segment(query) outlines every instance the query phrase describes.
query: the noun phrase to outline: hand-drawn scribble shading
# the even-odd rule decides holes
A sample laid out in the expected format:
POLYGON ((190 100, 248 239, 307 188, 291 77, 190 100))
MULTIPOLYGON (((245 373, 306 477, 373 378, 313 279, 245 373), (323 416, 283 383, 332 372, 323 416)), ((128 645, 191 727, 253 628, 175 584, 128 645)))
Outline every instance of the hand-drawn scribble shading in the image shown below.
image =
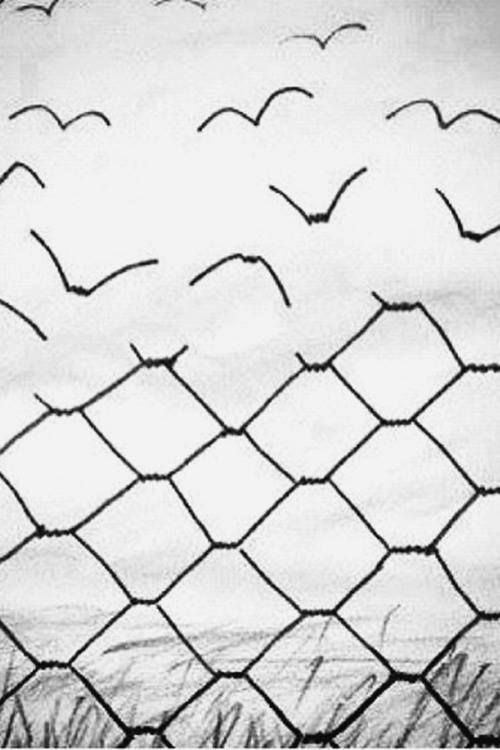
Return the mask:
POLYGON ((479 243, 497 233, 500 232, 500 224, 496 225, 489 229, 483 232, 479 232, 465 229, 464 225, 456 209, 450 200, 444 192, 438 188, 434 190, 441 199, 453 218, 461 237, 476 243, 479 243))
POLYGON ((282 190, 274 185, 269 186, 270 190, 283 198, 304 220, 309 226, 314 224, 323 223, 328 223, 337 205, 349 186, 369 170, 366 166, 356 171, 343 182, 326 211, 318 213, 308 213, 282 190))
POLYGON ((0 306, 8 310, 30 327, 41 340, 47 341, 48 337, 36 323, 28 316, 13 305, 4 299, 0 299, 0 306))
POLYGON ((296 86, 292 86, 279 89, 275 91, 268 97, 254 118, 243 111, 234 107, 224 107, 214 112, 208 117, 198 126, 197 131, 201 132, 214 120, 220 116, 226 114, 231 114, 236 115, 244 119, 255 127, 259 126, 264 115, 269 107, 277 98, 287 94, 295 93, 300 94, 309 98, 314 98, 314 94, 304 88, 296 86))
POLYGON ((292 306, 285 288, 278 275, 272 266, 266 259, 259 255, 248 255, 237 253, 225 257, 214 263, 195 276, 190 282, 190 286, 194 286, 208 275, 212 273, 222 266, 230 262, 237 260, 248 264, 257 265, 259 264, 263 266, 271 277, 273 281, 280 293, 284 303, 288 307, 292 306))
POLYGON ((62 0, 54 0, 47 6, 39 5, 41 4, 31 3, 22 5, 15 8, 15 12, 24 12, 28 11, 41 12, 49 18, 51 17, 53 12, 60 2, 62 0))
POLYGON ((45 183, 35 170, 31 167, 23 162, 19 161, 16 161, 7 168, 0 176, 0 185, 7 181, 15 172, 20 171, 24 171, 37 183, 40 188, 44 189, 47 185, 45 183))
POLYGON ((400 106, 386 115, 386 120, 390 120, 396 117, 404 111, 417 106, 424 105, 431 108, 436 118, 437 123, 442 130, 447 130, 460 121, 469 117, 481 117, 500 125, 500 117, 480 108, 473 108, 462 111, 448 120, 444 118, 438 105, 432 99, 417 99, 408 102, 400 106))
POLYGON ((79 296, 88 297, 101 288, 106 284, 125 273, 140 268, 159 264, 158 259, 147 259, 126 265, 112 272, 89 287, 86 287, 70 283, 60 262, 55 253, 37 231, 31 229, 30 234, 47 253, 56 269, 65 289, 69 293, 73 293, 79 296))
POLYGON ((47 105, 39 104, 34 104, 25 106, 10 114, 8 119, 12 121, 23 115, 33 112, 45 112, 55 121, 60 129, 64 131, 72 125, 86 118, 93 118, 99 120, 109 127, 111 126, 111 121, 103 112, 95 110, 91 110, 80 113, 73 117, 65 121, 60 118, 56 112, 47 105))
POLYGON ((280 43, 283 44, 295 40, 304 40, 311 41, 317 44, 323 52, 332 40, 339 34, 348 30, 354 30, 367 31, 367 28, 365 24, 358 22, 354 22, 352 23, 346 23, 339 26, 332 31, 325 37, 322 38, 315 34, 294 34, 284 38, 280 43))

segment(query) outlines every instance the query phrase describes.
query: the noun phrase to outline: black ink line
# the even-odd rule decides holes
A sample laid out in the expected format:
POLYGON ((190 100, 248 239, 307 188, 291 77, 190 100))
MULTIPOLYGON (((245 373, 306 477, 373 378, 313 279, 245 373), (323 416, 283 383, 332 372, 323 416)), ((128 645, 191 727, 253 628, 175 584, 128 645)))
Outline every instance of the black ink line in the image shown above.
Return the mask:
POLYGON ((291 301, 279 276, 269 262, 261 256, 247 255, 239 253, 235 253, 219 260, 208 267, 194 277, 189 283, 190 287, 196 284, 208 275, 227 263, 237 260, 254 265, 260 264, 266 269, 280 293, 285 305, 291 308, 291 301))
POLYGON ((295 381, 303 372, 302 366, 300 369, 296 370, 272 393, 257 410, 250 415, 241 426, 240 430, 245 430, 263 413, 271 403, 295 381))
POLYGON ((189 348, 187 344, 183 346, 172 355, 169 355, 158 358, 146 357, 142 354, 136 345, 131 342, 129 345, 135 356, 142 365, 147 368, 161 367, 163 366, 170 370, 174 367, 180 357, 186 353, 189 348))
POLYGON ((81 413, 86 409, 92 406, 116 388, 125 382, 143 368, 142 363, 137 365, 112 383, 85 401, 75 406, 69 407, 60 407, 52 405, 38 394, 34 393, 34 398, 47 409, 46 415, 52 414, 56 416, 68 416, 77 413, 81 413))
POLYGON ((362 23, 357 22, 355 23, 347 23, 340 26, 335 29, 329 34, 326 37, 322 38, 314 34, 294 34, 283 39, 280 43, 281 44, 294 40, 307 40, 316 43, 323 52, 333 38, 343 31, 355 29, 363 31, 367 31, 367 27, 362 23))
POLYGON ((239 553, 254 570, 266 584, 285 600, 293 608, 297 614, 301 615, 301 610, 297 603, 279 586, 275 583, 271 579, 244 549, 240 549, 239 553))
POLYGON ((57 5, 59 4, 60 0, 53 0, 47 7, 37 4, 25 4, 14 9, 18 12, 30 11, 30 10, 44 13, 48 17, 50 18, 57 5))
POLYGON ((10 303, 3 299, 0 299, 0 306, 2 306, 14 314, 30 327, 36 334, 41 340, 46 341, 48 337, 34 321, 10 303))
POLYGON ((23 162, 17 161, 12 164, 9 167, 0 177, 0 186, 17 170, 22 170, 28 173, 37 183, 42 189, 46 187, 45 183, 40 177, 35 170, 28 165, 23 162))
POLYGON ((6 486, 21 508, 24 514, 33 526, 35 529, 39 527, 39 523, 32 513, 25 501, 4 473, 0 472, 0 479, 6 486))
POLYGON ((500 224, 497 225, 481 233, 474 231, 465 229, 463 223, 458 214, 457 211, 445 193, 438 188, 434 189, 448 209, 452 216, 458 229, 459 233, 462 238, 467 239, 476 243, 479 243, 500 231, 500 224))
MULTIPOLYGON (((205 11, 207 10, 207 3, 200 0, 183 0, 184 3, 192 5, 199 8, 200 10, 205 11)), ((156 6, 160 6, 167 2, 171 2, 173 0, 158 0, 153 4, 156 6)))
POLYGON ((111 122, 107 116, 102 112, 97 110, 91 110, 83 112, 65 121, 60 118, 56 112, 46 105, 39 104, 25 106, 9 115, 9 120, 14 120, 23 115, 32 112, 37 112, 41 111, 47 113, 57 124, 61 130, 65 130, 82 119, 91 117, 100 119, 105 125, 109 127, 111 126, 111 122))
POLYGON ((320 223, 328 223, 332 214, 343 195, 352 183, 368 171, 368 167, 363 167, 355 172, 343 182, 332 201, 327 211, 314 214, 309 214, 283 191, 274 185, 269 185, 270 190, 283 198, 288 204, 294 208, 309 226, 320 223))
POLYGON ((130 462, 128 460, 101 431, 94 423, 84 410, 80 410, 80 415, 94 432, 112 452, 134 475, 137 479, 142 479, 142 475, 140 471, 136 469, 134 465, 130 462))
POLYGON ((70 283, 60 262, 54 252, 40 235, 35 230, 31 229, 30 233, 33 237, 47 253, 51 259, 56 269, 65 289, 69 293, 73 293, 79 296, 88 297, 103 286, 117 277, 129 271, 148 266, 159 264, 159 259, 148 259, 125 265, 109 274, 91 286, 87 287, 70 283))
POLYGON ((432 99, 416 99, 406 103, 386 115, 386 120, 392 119, 405 110, 418 105, 426 105, 430 107, 434 113, 440 129, 444 130, 448 129, 461 120, 470 116, 480 116, 500 125, 500 117, 480 108, 472 108, 460 112, 449 120, 445 120, 438 105, 432 99))
POLYGON ((439 440, 417 419, 414 419, 413 422, 416 427, 441 451, 442 455, 446 457, 460 474, 467 484, 475 491, 479 489, 478 484, 470 477, 462 466, 439 440))
POLYGON ((331 368, 331 356, 324 361, 320 362, 310 362, 305 359, 301 353, 297 352, 295 354, 296 358, 301 365, 304 372, 324 372, 331 368))
MULTIPOLYGON (((423 303, 419 301, 415 302, 401 301, 403 302, 390 302, 383 298, 379 293, 372 291, 373 298, 377 300, 381 306, 382 312, 386 311, 393 312, 401 312, 405 313, 415 311, 420 311, 427 319, 431 324, 447 347, 450 353, 459 367, 462 373, 465 368, 464 362, 460 356, 443 328, 429 311, 423 303)), ((423 408, 414 414, 414 417, 418 415, 423 408)))
POLYGON ((294 86, 290 87, 285 87, 277 90, 270 95, 258 112, 255 118, 236 108, 232 107, 221 108, 213 113, 198 126, 197 131, 201 132, 216 118, 224 114, 234 114, 241 117, 254 126, 258 127, 265 113, 273 101, 278 97, 288 93, 299 93, 310 98, 314 98, 314 94, 301 87, 294 86))

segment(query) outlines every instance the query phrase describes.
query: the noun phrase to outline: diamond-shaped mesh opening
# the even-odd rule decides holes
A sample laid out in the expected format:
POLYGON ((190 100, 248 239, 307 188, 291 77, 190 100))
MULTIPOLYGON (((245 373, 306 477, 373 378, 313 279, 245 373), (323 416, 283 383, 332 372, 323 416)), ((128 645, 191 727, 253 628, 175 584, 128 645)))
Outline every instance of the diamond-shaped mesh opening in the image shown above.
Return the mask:
POLYGON ((295 477, 322 477, 329 473, 342 458, 367 436, 378 422, 366 406, 358 399, 331 369, 327 368, 323 371, 301 373, 269 404, 265 410, 251 421, 249 431, 258 444, 295 477))
POLYGON ((76 666, 90 681, 126 725, 130 727, 143 725, 157 727, 164 723, 178 706, 186 701, 210 680, 211 674, 182 640, 158 608, 140 606, 134 607, 114 622, 81 653, 76 661, 76 666), (120 691, 116 690, 117 681, 120 685, 120 691))
POLYGON ((379 534, 392 546, 403 547, 410 545, 426 546, 432 542, 447 523, 470 498, 473 493, 473 488, 452 463, 416 424, 382 428, 349 460, 333 475, 333 481, 348 497, 379 534))
POLYGON ((428 556, 395 554, 387 560, 381 570, 347 601, 340 609, 341 616, 347 620, 356 631, 389 660, 394 669, 403 672, 420 673, 426 665, 448 642, 463 627, 473 619, 474 612, 454 588, 437 560, 428 556))
POLYGON ((215 550, 187 576, 173 587, 160 602, 161 609, 172 619, 198 652, 213 669, 229 672, 239 672, 284 628, 297 617, 297 611, 283 596, 271 588, 239 551, 215 550))
POLYGON ((124 457, 142 474, 170 474, 189 456, 211 441, 220 430, 220 425, 209 412, 183 384, 179 378, 163 368, 141 370, 111 390, 106 396, 87 407, 86 412, 92 422, 113 444, 124 457))
POLYGON ((66 660, 101 627, 127 604, 125 595, 106 570, 72 536, 59 539, 47 538, 33 540, 0 566, 0 619, 14 634, 30 653, 40 660, 66 660))
POLYGON ((119 577, 131 594, 137 598, 150 599, 160 596, 185 568, 207 550, 209 545, 206 535, 187 509, 176 491, 167 480, 140 482, 110 504, 79 529, 79 535, 110 567, 119 577))
POLYGON ((275 643, 251 670, 252 677, 289 717, 293 717, 296 726, 305 734, 320 732, 327 734, 337 728, 384 683, 388 675, 388 669, 349 630, 333 616, 307 617, 275 643))
POLYGON ((244 547, 259 565, 285 592, 306 609, 333 608, 356 585, 369 574, 385 554, 385 548, 358 516, 331 485, 327 483, 299 487, 286 497, 270 516, 266 518, 245 542, 244 547), (282 540, 287 538, 288 544, 284 545, 282 540))
POLYGON ((16 489, 37 521, 49 528, 59 529, 71 527, 109 498, 128 485, 134 478, 134 474, 105 444, 95 433, 79 413, 68 416, 49 416, 7 450, 0 458, 0 469, 16 489))
POLYGON ((403 315, 387 310, 366 333, 343 352, 336 361, 336 367, 385 419, 409 418, 460 371, 457 362, 443 342, 442 337, 421 309, 414 309, 403 315))

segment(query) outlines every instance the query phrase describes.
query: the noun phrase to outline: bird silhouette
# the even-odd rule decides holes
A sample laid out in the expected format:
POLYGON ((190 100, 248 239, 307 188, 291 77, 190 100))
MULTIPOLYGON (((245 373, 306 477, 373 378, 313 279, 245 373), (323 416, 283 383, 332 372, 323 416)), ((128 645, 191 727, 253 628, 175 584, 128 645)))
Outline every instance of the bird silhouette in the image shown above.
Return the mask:
POLYGON ((17 171, 21 170, 25 172, 31 176, 42 189, 46 187, 45 183, 40 177, 35 170, 25 163, 20 161, 16 161, 9 166, 7 170, 3 172, 0 176, 0 185, 7 181, 12 174, 17 171))
POLYGON ((280 293, 284 303, 287 307, 291 307, 291 303, 284 286, 275 270, 266 259, 259 255, 247 255, 239 253, 235 253, 221 259, 211 265, 198 274, 188 283, 193 286, 199 282, 208 275, 227 263, 235 261, 240 261, 246 264, 261 265, 266 269, 280 293))
POLYGON ((285 43, 294 40, 305 40, 314 42, 324 51, 332 39, 340 33, 349 30, 358 29, 356 30, 367 31, 367 27, 362 23, 357 22, 353 23, 346 23, 336 28, 325 37, 322 38, 314 34, 294 34, 283 39, 280 43, 285 43))
POLYGON ((446 130, 450 128, 455 124, 461 120, 473 116, 479 116, 487 119, 497 124, 500 124, 500 117, 480 108, 472 108, 460 112, 448 120, 444 118, 438 105, 432 99, 418 99, 407 102, 386 115, 386 120, 390 120, 396 117, 402 112, 415 106, 425 105, 431 108, 436 118, 438 125, 442 130, 446 130))
POLYGON ((91 110, 80 113, 68 120, 64 121, 58 116, 56 112, 46 105, 39 104, 25 106, 9 115, 9 120, 14 120, 23 115, 33 112, 44 112, 50 115, 51 117, 57 124, 61 130, 65 130, 75 123, 85 118, 91 117, 100 119, 107 127, 111 126, 111 123, 108 117, 102 112, 95 110, 91 110))
POLYGON ((35 3, 27 4, 15 8, 16 12, 33 11, 41 12, 50 18, 57 5, 59 4, 60 0, 52 0, 52 2, 47 6, 40 5, 35 3))
POLYGON ((41 340, 47 341, 48 337, 36 323, 24 313, 7 301, 3 299, 0 299, 0 305, 11 312, 30 327, 41 340))
POLYGON ((462 221, 457 211, 445 193, 438 188, 434 189, 448 209, 452 216, 458 229, 459 233, 462 238, 467 239, 476 243, 479 243, 500 231, 500 224, 497 225, 481 233, 474 231, 465 229, 462 221))
POLYGON ((314 224, 325 223, 329 222, 332 214, 341 198, 352 183, 368 171, 368 167, 363 167, 355 172, 344 181, 334 197, 327 210, 324 212, 309 214, 282 190, 274 185, 270 185, 269 189, 284 199, 288 204, 293 207, 309 226, 314 224))
MULTIPOLYGON (((184 4, 189 4, 199 8, 199 9, 206 12, 207 7, 207 3, 200 0, 183 0, 184 4)), ((169 3, 173 0, 158 0, 153 4, 156 6, 162 5, 167 2, 169 3)))
POLYGON ((35 230, 31 229, 30 234, 48 254, 54 265, 62 282, 66 292, 75 294, 79 296, 88 297, 103 286, 117 277, 129 271, 146 266, 155 265, 159 263, 158 259, 149 259, 126 265, 112 272, 91 286, 87 287, 70 283, 59 260, 54 252, 43 238, 35 230))
POLYGON ((278 89, 271 94, 266 100, 264 104, 260 109, 255 117, 251 117, 246 113, 234 107, 228 107, 222 108, 214 112, 198 126, 197 131, 201 132, 216 118, 224 114, 232 114, 237 115, 243 118, 254 126, 258 127, 264 115, 268 108, 275 99, 285 94, 294 93, 301 94, 309 98, 314 98, 314 95, 309 91, 301 87, 292 86, 278 89))

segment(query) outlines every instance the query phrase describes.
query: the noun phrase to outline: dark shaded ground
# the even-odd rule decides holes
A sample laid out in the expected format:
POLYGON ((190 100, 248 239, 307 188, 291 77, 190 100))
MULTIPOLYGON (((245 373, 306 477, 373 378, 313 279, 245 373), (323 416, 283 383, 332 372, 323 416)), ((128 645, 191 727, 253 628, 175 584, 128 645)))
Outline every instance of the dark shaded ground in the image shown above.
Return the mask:
MULTIPOLYGON (((291 724, 306 734, 325 733, 342 728, 333 741, 340 746, 418 747, 423 746, 448 747, 466 746, 468 741, 422 684, 394 683, 352 721, 348 720, 386 680, 387 672, 370 656, 340 658, 323 622, 322 627, 296 628, 249 671, 250 680, 221 677, 216 681, 173 636, 136 639, 112 645, 109 639, 93 646, 75 662, 76 673, 66 669, 44 669, 28 679, 0 705, 0 744, 4 747, 61 747, 116 746, 130 741, 134 746, 159 746, 170 743, 175 746, 226 747, 288 747, 299 741, 264 698, 266 693, 291 724), (94 688, 127 727, 150 727, 150 733, 127 737, 92 693, 94 688)), ((476 737, 500 734, 500 685, 492 663, 477 660, 478 645, 467 636, 430 672, 429 683, 476 737)), ((225 648, 217 636, 201 633, 198 641, 208 662, 222 659, 225 648)), ((14 654, 4 675, 2 694, 6 695, 23 676, 14 654)), ((253 637, 248 633, 240 639, 248 646, 253 637)), ((320 739, 316 746, 329 746, 320 739)), ((263 634, 256 634, 259 645, 263 634)))

